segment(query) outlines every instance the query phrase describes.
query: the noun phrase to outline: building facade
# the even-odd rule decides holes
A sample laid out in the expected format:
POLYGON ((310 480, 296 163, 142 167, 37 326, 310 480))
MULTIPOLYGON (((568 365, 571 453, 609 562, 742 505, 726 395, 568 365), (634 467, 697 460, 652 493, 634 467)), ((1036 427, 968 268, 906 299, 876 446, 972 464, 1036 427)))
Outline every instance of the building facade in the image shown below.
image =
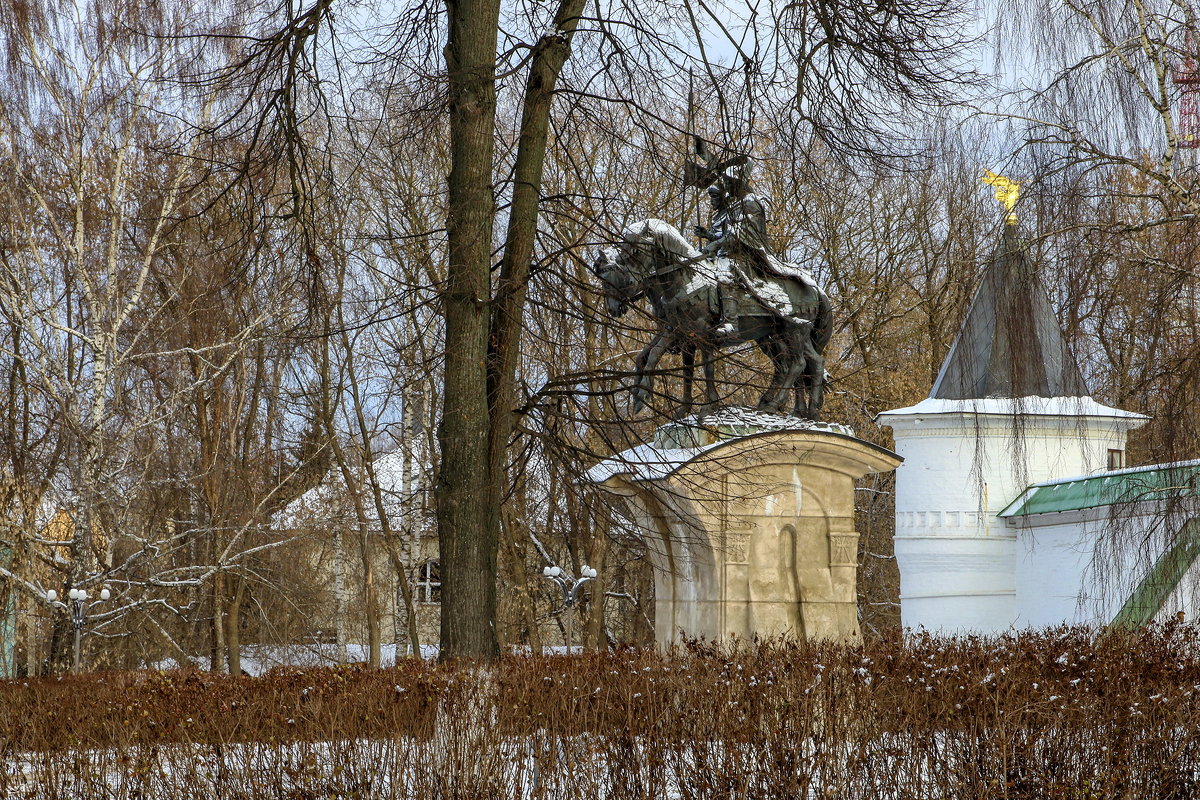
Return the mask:
POLYGON ((896 452, 905 459, 897 471, 895 549, 899 568, 902 625, 942 633, 999 633, 1016 628, 1071 623, 1138 623, 1182 611, 1191 617, 1195 547, 1191 545, 1189 507, 1196 481, 1186 481, 1178 464, 1123 470, 1127 435, 1148 420, 1143 415, 1106 406, 1094 400, 1068 347, 1045 290, 1028 259, 1016 225, 1010 218, 929 397, 916 405, 881 413, 877 421, 893 430, 896 452))

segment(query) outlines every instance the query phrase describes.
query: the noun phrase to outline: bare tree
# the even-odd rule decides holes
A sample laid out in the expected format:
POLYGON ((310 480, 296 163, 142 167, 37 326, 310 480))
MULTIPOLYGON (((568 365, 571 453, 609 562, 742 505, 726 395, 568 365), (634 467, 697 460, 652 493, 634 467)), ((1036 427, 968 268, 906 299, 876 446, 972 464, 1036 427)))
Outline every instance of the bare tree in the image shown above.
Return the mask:
MULTIPOLYGON (((685 223, 699 204, 682 179, 690 133, 758 158, 789 209, 780 247, 801 249, 850 236, 879 245, 847 217, 878 212, 874 198, 800 231, 793 201, 813 174, 860 158, 908 153, 921 140, 902 125, 911 112, 944 103, 971 78, 956 60, 955 4, 914 0, 871 8, 841 1, 728 8, 563 1, 549 7, 478 0, 394 7, 382 38, 352 29, 355 17, 330 0, 229 11, 219 25, 190 14, 150 16, 143 32, 121 24, 57 28, 16 16, 4 16, 20 76, 5 96, 13 191, 4 203, 18 212, 20 247, 5 243, 13 381, 25 409, 44 404, 56 426, 36 451, 47 466, 29 490, 39 498, 63 464, 73 466, 81 509, 72 558, 82 564, 102 531, 139 530, 121 565, 78 567, 76 581, 121 580, 196 629, 178 649, 208 648, 213 668, 239 669, 239 634, 270 579, 269 553, 286 545, 265 522, 334 463, 353 495, 361 576, 376 623, 372 546, 377 525, 402 589, 415 533, 410 519, 396 533, 372 468, 380 447, 420 395, 439 444, 412 457, 411 465, 434 477, 443 582, 442 646, 445 657, 497 654, 497 574, 501 545, 513 570, 550 558, 597 563, 609 558, 610 511, 574 481, 587 462, 644 436, 659 418, 622 419, 614 400, 641 330, 611 330, 588 283, 587 250, 612 238, 632 219, 653 214, 685 223), (98 83, 59 79, 78 72, 61 46, 62 69, 38 60, 67 28, 96 45, 98 83), (24 98, 37 86, 60 112, 36 118, 24 98), (34 165, 57 160, 63 187, 34 179, 34 165), (182 138, 179 117, 204 135, 182 138), (95 203, 94 185, 110 187, 104 203, 95 203), (62 130, 41 129, 52 116, 62 130)), ((845 349, 873 398, 882 395, 878 329, 898 330, 908 318, 898 296, 847 315, 845 349)), ((903 257, 920 246, 899 236, 894 259, 871 266, 899 280, 903 257)), ((729 398, 756 366, 743 352, 730 359, 729 398)), ((828 248, 847 294, 865 283, 835 248, 828 248)), ((586 623, 590 642, 605 638, 601 584, 586 623)), ((538 592, 526 584, 524 617, 536 623, 538 592)), ((372 660, 378 659, 380 632, 369 625, 372 660)), ((25 580, 29 598, 43 587, 25 580)))

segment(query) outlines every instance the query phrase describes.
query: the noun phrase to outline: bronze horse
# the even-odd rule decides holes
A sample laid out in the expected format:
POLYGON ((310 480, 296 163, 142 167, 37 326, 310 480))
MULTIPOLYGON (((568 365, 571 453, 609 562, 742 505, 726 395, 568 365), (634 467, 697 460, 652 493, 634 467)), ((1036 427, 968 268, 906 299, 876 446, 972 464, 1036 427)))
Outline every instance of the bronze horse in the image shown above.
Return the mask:
POLYGON ((706 381, 706 403, 711 406, 717 403, 712 354, 716 350, 754 341, 774 365, 774 375, 758 406, 761 410, 784 413, 790 389, 795 391, 794 416, 817 420, 825 388, 824 350, 832 333, 832 309, 827 297, 817 288, 797 278, 776 277, 749 282, 733 278, 740 272, 723 256, 705 256, 690 245, 677 229, 662 220, 650 219, 628 227, 619 246, 601 251, 593 267, 607 294, 607 311, 619 318, 637 299, 647 299, 659 324, 655 334, 636 360, 636 382, 633 392, 635 410, 646 405, 660 358, 667 352, 680 352, 685 363, 685 403, 691 404, 691 373, 697 351, 701 352, 706 381), (736 330, 730 335, 719 334, 719 284, 733 285, 739 308, 736 330))

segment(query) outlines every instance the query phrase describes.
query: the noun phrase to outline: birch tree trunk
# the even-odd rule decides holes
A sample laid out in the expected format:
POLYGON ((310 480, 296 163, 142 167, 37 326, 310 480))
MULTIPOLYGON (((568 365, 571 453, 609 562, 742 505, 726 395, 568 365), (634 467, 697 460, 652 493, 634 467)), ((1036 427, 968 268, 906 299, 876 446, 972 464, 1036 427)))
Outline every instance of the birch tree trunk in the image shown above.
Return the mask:
POLYGON ((339 524, 333 529, 334 544, 334 621, 338 664, 348 663, 346 620, 347 613, 346 581, 346 559, 344 549, 343 532, 339 524))

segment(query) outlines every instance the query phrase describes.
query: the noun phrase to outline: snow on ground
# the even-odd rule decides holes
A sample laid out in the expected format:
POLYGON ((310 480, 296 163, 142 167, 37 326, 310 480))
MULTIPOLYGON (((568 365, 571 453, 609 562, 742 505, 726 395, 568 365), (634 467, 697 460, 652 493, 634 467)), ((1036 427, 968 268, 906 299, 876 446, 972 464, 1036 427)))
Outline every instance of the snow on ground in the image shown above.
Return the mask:
MULTIPOLYGON (((241 649, 241 663, 243 671, 251 675, 261 675, 275 667, 286 666, 311 667, 336 665, 340 662, 337 644, 297 644, 293 645, 244 645, 241 649)), ((208 669, 208 656, 193 656, 163 659, 147 666, 152 669, 162 670, 181 668, 208 669)), ((369 657, 369 648, 362 644, 348 644, 346 648, 346 663, 366 663, 369 657)), ((381 666, 395 666, 397 649, 395 643, 381 646, 381 666)), ((439 649, 436 645, 421 645, 421 657, 429 661, 438 657, 439 649)), ((401 654, 402 659, 410 656, 406 647, 401 654)))
MULTIPOLYGON (((147 800, 192 800, 196 798, 281 798, 403 800, 434 797, 576 800, 582 797, 679 799, 732 797, 718 774, 723 768, 742 773, 743 796, 806 798, 838 796, 821 791, 821 781, 774 775, 760 763, 761 756, 745 745, 712 742, 669 759, 660 744, 629 738, 616 747, 604 738, 586 734, 572 737, 518 736, 495 741, 444 723, 433 737, 279 743, 183 744, 114 750, 68 751, 50 754, 14 754, 0 762, 0 796, 28 800, 147 800)), ((882 800, 893 796, 874 794, 882 800)))
MULTIPOLYGON (((340 663, 336 644, 311 644, 307 645, 246 645, 241 648, 241 663, 243 671, 252 676, 262 675, 273 668, 283 666, 309 667, 332 666, 340 663)), ((168 658, 149 664, 148 668, 158 670, 185 668, 208 669, 208 657, 193 656, 188 658, 168 658)), ((369 651, 367 646, 362 644, 347 644, 346 663, 364 663, 368 661, 369 651)), ((381 647, 381 667, 395 666, 397 647, 394 643, 381 647)), ((421 657, 426 660, 435 660, 440 653, 438 645, 421 645, 421 657)), ((547 646, 542 649, 545 655, 567 655, 566 646, 547 646)), ((530 646, 514 646, 512 652, 516 655, 532 655, 530 646)), ((571 648, 572 654, 583 654, 583 648, 577 645, 571 648)), ((406 647, 401 653, 401 659, 411 656, 406 647)))

